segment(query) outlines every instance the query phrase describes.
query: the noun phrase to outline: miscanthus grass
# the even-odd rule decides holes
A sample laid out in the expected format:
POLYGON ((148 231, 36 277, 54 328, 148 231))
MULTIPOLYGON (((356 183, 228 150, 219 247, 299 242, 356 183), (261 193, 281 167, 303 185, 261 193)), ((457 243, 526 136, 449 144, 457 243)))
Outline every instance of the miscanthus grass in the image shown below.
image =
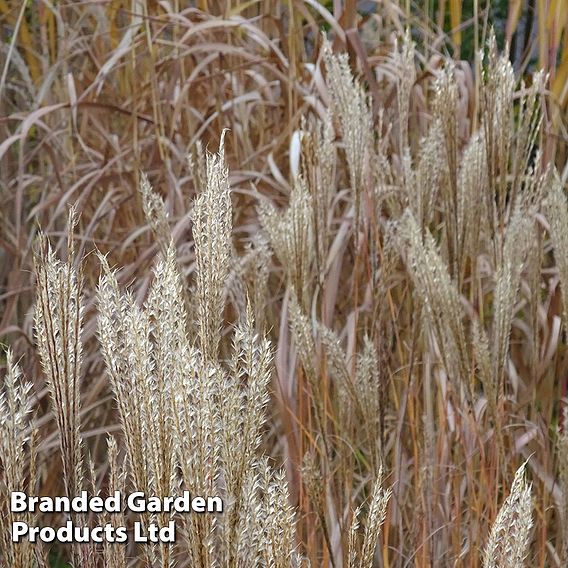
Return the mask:
POLYGON ((510 493, 500 509, 492 527, 488 541, 485 548, 483 564, 484 568, 515 568, 523 565, 528 551, 530 532, 533 523, 532 518, 531 488, 525 479, 525 465, 522 465, 517 471, 514 478, 510 493))
MULTIPOLYGON (((223 498, 223 513, 181 515, 171 512, 70 515, 80 525, 176 522, 178 538, 174 543, 79 544, 56 550, 76 566, 121 568, 135 566, 226 568, 325 566, 340 568, 463 566, 493 568, 566 565, 568 545, 568 441, 564 419, 568 290, 568 203, 562 178, 545 156, 546 77, 538 72, 527 85, 520 82, 492 35, 479 58, 483 70, 474 87, 463 64, 435 58, 425 62, 406 33, 375 76, 357 74, 350 59, 324 40, 313 78, 320 98, 289 128, 290 149, 270 161, 251 188, 243 188, 242 170, 228 168, 232 132, 221 131, 217 149, 197 142, 187 161, 193 192, 189 206, 173 180, 166 197, 142 173, 137 196, 146 227, 134 231, 122 248, 148 240, 138 262, 121 267, 119 249, 103 238, 85 258, 80 216, 71 207, 66 246, 42 233, 36 243, 34 341, 38 370, 28 384, 12 351, 7 351, 0 403, 1 564, 18 568, 47 565, 49 545, 12 543, 8 533, 16 516, 4 507, 11 491, 80 493, 140 492, 164 498, 189 493, 223 498), (54 481, 46 471, 48 464, 62 474, 54 481), (382 100, 379 82, 392 94, 382 100)), ((58 523, 68 519, 23 516, 29 523, 58 523)))
POLYGON ((32 513, 20 514, 13 513, 9 507, 11 491, 26 491, 31 492, 35 491, 36 472, 34 468, 37 448, 30 435, 28 419, 32 409, 31 384, 24 381, 20 368, 14 359, 13 352, 7 350, 7 371, 4 381, 3 389, 0 394, 0 448, 3 472, 0 478, 0 495, 2 502, 2 511, 0 515, 0 525, 2 549, 2 559, 6 566, 32 566, 34 562, 34 546, 29 543, 17 544, 11 541, 11 533, 12 523, 16 521, 33 522, 32 513), (30 455, 29 467, 27 462, 26 449, 30 455))

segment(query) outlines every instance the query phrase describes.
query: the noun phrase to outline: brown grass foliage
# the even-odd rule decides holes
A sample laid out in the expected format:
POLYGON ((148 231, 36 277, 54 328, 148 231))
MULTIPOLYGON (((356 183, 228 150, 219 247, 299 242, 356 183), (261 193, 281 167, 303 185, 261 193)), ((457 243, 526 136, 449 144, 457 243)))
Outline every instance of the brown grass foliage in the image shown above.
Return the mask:
MULTIPOLYGON (((472 64, 440 54, 434 23, 393 2, 377 3, 371 14, 357 15, 355 2, 329 4, 312 1, 224 3, 120 2, 0 3, 5 19, 0 108, 0 340, 7 345, 0 399, 0 563, 16 567, 61 565, 62 559, 78 566, 221 566, 478 567, 565 566, 568 561, 568 438, 563 419, 567 381, 568 231, 565 90, 557 86, 565 64, 519 78, 480 18, 475 24, 479 49, 472 64), (163 497, 188 489, 195 494, 223 496, 224 514, 176 517, 181 535, 174 546, 46 546, 10 543, 9 492, 51 495, 139 490, 163 497)), ((131 523, 135 518, 74 516, 76 524, 131 523)), ((64 517, 29 517, 29 523, 60 524, 64 517)), ((169 512, 140 518, 167 524, 169 512)), ((519 20, 512 11, 506 32, 511 36, 519 20)), ((451 1, 451 19, 459 23, 459 8, 451 1)), ((563 29, 551 41, 559 54, 563 29)), ((449 37, 459 49, 457 29, 449 37)))

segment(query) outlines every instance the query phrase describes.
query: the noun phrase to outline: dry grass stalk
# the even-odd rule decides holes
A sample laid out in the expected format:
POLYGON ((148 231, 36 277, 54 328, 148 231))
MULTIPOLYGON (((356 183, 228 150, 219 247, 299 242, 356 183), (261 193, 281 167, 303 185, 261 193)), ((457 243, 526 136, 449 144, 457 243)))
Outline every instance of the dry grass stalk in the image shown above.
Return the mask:
POLYGON ((115 396, 127 451, 130 476, 135 487, 146 488, 149 482, 149 472, 148 455, 146 451, 146 425, 144 396, 145 377, 136 374, 134 366, 144 354, 140 352, 140 346, 135 344, 136 337, 133 328, 137 320, 138 313, 131 298, 125 297, 120 292, 115 274, 111 270, 105 258, 100 256, 102 269, 98 287, 98 307, 99 311, 98 326, 101 348, 113 392, 115 396))
POLYGON ((461 271, 458 254, 459 246, 458 209, 459 205, 458 174, 459 146, 458 131, 458 86, 455 77, 456 71, 452 63, 441 71, 434 85, 434 96, 433 107, 435 120, 442 132, 444 150, 443 154, 443 173, 441 181, 440 193, 446 226, 446 237, 447 259, 449 271, 453 279, 457 279, 461 271))
MULTIPOLYGON (((140 309, 130 297, 120 293, 115 275, 111 272, 105 259, 101 257, 103 269, 99 283, 99 336, 118 407, 126 443, 132 480, 135 488, 148 494, 163 497, 177 494, 174 479, 175 458, 173 400, 175 390, 180 382, 179 353, 184 346, 185 330, 184 306, 175 258, 175 251, 171 245, 166 256, 157 266, 145 309, 140 309)), ((161 546, 160 563, 163 567, 172 563, 173 546, 168 544, 161 546)), ((169 514, 161 514, 158 519, 161 527, 169 522, 169 514)), ((152 554, 150 546, 147 554, 152 554)))
POLYGON ((372 493, 366 520, 362 544, 358 544, 359 538, 357 534, 359 523, 359 519, 361 512, 361 507, 354 512, 350 530, 349 543, 349 568, 370 568, 373 566, 375 553, 382 525, 386 517, 388 503, 391 493, 390 489, 384 489, 383 484, 383 477, 382 470, 380 470, 374 482, 372 493))
POLYGON ((525 463, 517 471, 509 494, 502 506, 493 524, 489 538, 484 551, 484 568, 523 568, 525 564, 525 559, 527 555, 531 528, 533 524, 532 517, 532 510, 531 487, 525 480, 525 463))
POLYGON ((245 255, 243 263, 245 267, 245 271, 244 278, 250 299, 250 303, 254 309, 254 319, 257 329, 264 331, 266 326, 266 308, 269 297, 269 290, 268 286, 271 268, 270 263, 272 253, 267 239, 261 233, 254 236, 252 241, 248 247, 249 254, 245 255))
POLYGON ((332 544, 330 527, 326 512, 326 487, 327 483, 320 467, 311 453, 306 453, 303 458, 302 465, 302 479, 312 506, 314 508, 321 527, 326 548, 330 556, 330 565, 335 568, 336 564, 335 560, 336 556, 340 556, 339 551, 334 549, 332 544))
POLYGON ((168 248, 171 238, 171 232, 169 227, 167 211, 162 200, 153 190, 146 175, 147 174, 141 173, 140 194, 142 199, 142 203, 145 216, 149 223, 153 233, 157 240, 161 251, 164 255, 168 248))
POLYGON ((315 244, 317 272, 321 281, 325 272, 328 248, 331 234, 330 229, 330 220, 333 209, 337 156, 334 141, 335 134, 333 129, 332 114, 329 110, 323 121, 315 120, 307 124, 304 120, 302 124, 303 128, 301 135, 303 165, 302 170, 302 175, 307 181, 307 185, 312 197, 313 228, 315 244))
POLYGON ((272 204, 261 202, 258 209, 260 222, 267 234, 271 245, 279 261, 285 268, 289 284, 304 309, 307 309, 311 290, 311 278, 313 261, 315 256, 315 239, 313 223, 314 218, 312 197, 307 189, 305 181, 301 176, 294 180, 289 206, 285 212, 279 214, 272 204))
POLYGON ((500 397, 504 383, 504 376, 509 346, 509 340, 514 309, 520 284, 521 273, 528 249, 534 238, 534 222, 523 212, 517 211, 512 217, 506 232, 503 250, 502 264, 498 269, 496 275, 496 286, 494 294, 493 348, 492 356, 493 374, 496 385, 492 390, 500 397))
POLYGON ((462 268, 459 278, 463 279, 468 260, 471 267, 475 267, 478 253, 482 245, 482 237, 489 234, 489 228, 487 208, 484 199, 480 199, 480 195, 488 195, 489 187, 484 132, 478 131, 471 138, 463 153, 461 168, 459 172, 458 187, 456 230, 457 234, 456 242, 458 263, 462 268))
POLYGON ((4 564, 16 568, 27 568, 34 565, 35 546, 31 542, 14 543, 11 538, 13 521, 21 521, 32 524, 34 515, 30 513, 19 514, 12 512, 9 506, 11 492, 22 491, 33 494, 35 477, 34 465, 36 448, 30 444, 29 427, 29 416, 32 410, 31 389, 33 385, 24 381, 21 370, 14 360, 13 354, 9 348, 7 352, 7 371, 4 381, 3 388, 0 392, 0 499, 2 503, 2 511, 0 515, 0 543, 2 547, 4 564), (28 484, 24 483, 29 474, 28 484), (30 468, 28 474, 28 460, 30 468))
POLYGON ((380 390, 381 386, 379 362, 375 347, 369 338, 365 335, 362 352, 357 357, 355 388, 362 419, 366 433, 366 439, 362 443, 368 447, 373 474, 379 475, 380 466, 380 457, 378 453, 381 446, 380 442, 383 437, 381 430, 381 418, 382 414, 380 390))
MULTIPOLYGON (((80 428, 80 385, 82 368, 83 346, 81 337, 83 326, 82 275, 72 264, 75 258, 73 232, 77 223, 76 210, 72 207, 69 213, 67 243, 69 260, 63 263, 56 256, 45 236, 40 234, 38 254, 36 260, 37 296, 35 318, 35 332, 37 347, 50 395, 59 435, 65 493, 70 499, 81 493, 85 476, 80 428)), ((82 544, 76 542, 73 546, 75 561, 86 567, 95 566, 95 550, 92 543, 82 544)), ((80 525, 86 525, 86 518, 83 513, 69 514, 73 521, 80 525)))
POLYGON ((340 125, 349 171, 351 189, 354 201, 354 233, 358 239, 362 193, 368 188, 367 178, 370 172, 368 166, 373 157, 374 144, 373 121, 370 99, 365 93, 360 82, 354 77, 349 65, 347 54, 336 55, 332 53, 331 44, 324 38, 323 53, 327 74, 327 84, 331 95, 333 112, 340 125))
MULTIPOLYGON (((112 495, 116 490, 124 494, 126 489, 126 484, 127 472, 124 461, 119 462, 118 451, 118 446, 115 437, 109 437, 107 441, 108 447, 109 475, 107 494, 112 495)), ((126 549, 126 544, 105 542, 103 545, 103 555, 104 565, 110 568, 126 568, 127 564, 126 549)), ((126 520, 123 512, 110 514, 106 513, 101 515, 100 525, 104 525, 109 522, 114 528, 119 527, 126 526, 126 520)))
POLYGON ((462 385, 468 400, 472 400, 471 374, 467 344, 463 324, 463 314, 458 291, 454 282, 450 277, 448 269, 440 256, 433 238, 429 232, 423 236, 420 229, 411 213, 407 211, 403 216, 397 229, 399 242, 407 259, 407 266, 415 285, 415 290, 433 331, 444 366, 449 377, 462 385))
POLYGON ((568 250, 568 201, 559 178, 555 177, 550 191, 546 198, 545 209, 550 225, 550 234, 555 253, 555 259, 559 274, 561 285, 564 324, 568 326, 568 257, 562 251, 568 250))
POLYGON ((415 45, 411 39, 410 29, 407 30, 401 43, 400 49, 395 50, 395 64, 399 69, 397 91, 398 114, 400 138, 400 151, 401 156, 409 146, 409 138, 408 134, 411 93, 413 87, 416 80, 416 66, 414 62, 415 54, 415 45))
POLYGON ((509 169, 509 158, 513 140, 514 127, 513 114, 514 107, 513 102, 515 79, 513 70, 506 53, 501 56, 498 52, 495 37, 492 32, 488 45, 488 54, 485 62, 484 83, 481 93, 482 109, 482 126, 485 138, 488 172, 488 177, 490 184, 490 190, 487 194, 487 208, 492 225, 493 234, 497 234, 498 230, 502 225, 505 215, 507 192, 507 176, 509 169))
MULTIPOLYGON (((558 439, 557 443, 559 460, 558 461, 558 469, 560 482, 563 493, 561 508, 561 512, 562 520, 564 524, 562 534, 562 545, 560 557, 563 562, 568 562, 568 531, 567 527, 568 511, 568 433, 564 430, 558 433, 558 439)), ((563 417, 565 426, 566 423, 566 409, 564 409, 563 417)))
POLYGON ((436 120, 432 125, 427 134, 420 142, 420 147, 417 159, 417 164, 413 167, 412 161, 408 148, 403 155, 402 167, 404 179, 404 187, 408 196, 408 204, 421 227, 426 227, 430 225, 434 212, 434 208, 440 187, 447 177, 447 170, 443 132, 440 121, 436 120))
POLYGON ((192 215, 197 267, 197 283, 199 335, 201 352, 207 361, 213 361, 216 357, 220 340, 220 333, 224 300, 224 283, 228 274, 231 256, 232 210, 227 168, 224 156, 224 130, 222 134, 218 152, 207 156, 205 188, 195 201, 192 215))
POLYGON ((246 482, 254 473, 256 457, 261 441, 261 430, 266 418, 266 406, 269 400, 268 387, 271 375, 271 365, 272 357, 270 345, 266 339, 261 340, 255 332, 252 308, 249 304, 242 322, 236 327, 233 339, 233 354, 230 369, 226 377, 226 382, 221 388, 221 398, 224 402, 221 414, 223 436, 221 442, 221 459, 223 466, 223 474, 228 500, 228 507, 222 522, 224 534, 225 565, 229 567, 236 566, 238 559, 238 530, 245 498, 246 482))
POLYGON ((290 325, 292 333, 302 366, 310 388, 309 395, 315 411, 315 417, 316 427, 321 436, 321 440, 329 456, 328 435, 323 396, 316 363, 316 350, 311 321, 303 312, 294 294, 293 294, 290 300, 290 325))
POLYGON ((84 473, 80 431, 80 385, 82 358, 82 343, 81 338, 83 309, 81 295, 81 275, 77 273, 71 263, 73 259, 73 232, 76 221, 75 212, 72 208, 69 217, 68 253, 71 260, 65 263, 57 259, 50 245, 44 237, 40 238, 37 262, 37 306, 35 318, 36 339, 43 370, 46 376, 60 437, 63 471, 66 494, 71 497, 80 493, 84 473))

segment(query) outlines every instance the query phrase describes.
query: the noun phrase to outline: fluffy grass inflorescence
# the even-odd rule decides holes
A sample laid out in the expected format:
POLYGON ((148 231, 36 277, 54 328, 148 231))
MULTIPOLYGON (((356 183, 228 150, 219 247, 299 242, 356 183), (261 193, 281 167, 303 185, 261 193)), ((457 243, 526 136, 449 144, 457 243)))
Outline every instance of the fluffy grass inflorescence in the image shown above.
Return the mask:
POLYGON ((16 544, 11 539, 12 523, 18 520, 31 523, 34 517, 29 513, 18 516, 9 509, 10 496, 13 491, 27 491, 32 492, 35 488, 36 473, 33 468, 36 449, 35 445, 31 445, 30 451, 32 455, 31 466, 28 471, 26 456, 26 447, 30 445, 28 418, 32 408, 31 391, 32 385, 23 381, 22 372, 14 359, 13 352, 7 350, 7 371, 4 382, 4 387, 0 395, 0 462, 4 471, 0 479, 0 495, 2 502, 2 512, 0 516, 0 542, 2 543, 3 561, 7 566, 32 566, 34 559, 34 546, 30 543, 16 544), (30 479, 26 485, 26 478, 30 479))
POLYGON ((510 494, 503 504, 494 522, 484 553, 483 568, 515 568, 523 565, 527 555, 531 528, 533 523, 532 518, 531 488, 525 479, 525 463, 517 471, 512 485, 510 494))
MULTIPOLYGON (((0 211, 0 333, 13 344, 1 361, 6 373, 0 391, 0 564, 19 568, 73 565, 87 568, 141 566, 216 568, 287 567, 407 568, 565 566, 568 559, 568 441, 566 411, 568 296, 568 206, 557 76, 525 72, 523 78, 492 32, 472 64, 440 54, 440 34, 392 2, 380 2, 357 20, 353 3, 331 3, 290 1, 227 5, 134 2, 129 13, 118 3, 43 4, 38 18, 47 51, 8 48, 10 74, 0 81, 9 115, 0 125, 6 135, 0 146, 0 190, 8 205, 0 211), (3 507, 15 489, 41 495, 142 493, 163 498, 190 495, 222 498, 223 512, 201 514, 160 511, 57 515, 15 513, 3 507), (72 523, 83 526, 176 525, 175 543, 12 543, 9 529, 17 519, 36 525, 72 523), (41 70, 59 50, 61 59, 40 85, 41 70), (66 226, 62 213, 73 202, 66 226)), ((9 30, 28 29, 35 17, 24 7, 10 22, 9 30)))

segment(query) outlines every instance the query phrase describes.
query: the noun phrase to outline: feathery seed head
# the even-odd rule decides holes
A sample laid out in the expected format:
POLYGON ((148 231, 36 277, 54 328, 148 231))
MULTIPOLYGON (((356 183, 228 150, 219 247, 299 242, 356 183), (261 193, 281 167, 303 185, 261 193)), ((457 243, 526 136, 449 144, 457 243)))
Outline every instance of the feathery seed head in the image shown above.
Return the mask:
POLYGON ((511 491, 501 508, 493 525, 484 553, 484 568, 523 568, 528 551, 530 532, 533 523, 532 518, 531 485, 526 483, 525 476, 526 463, 519 467, 512 484, 511 491))

